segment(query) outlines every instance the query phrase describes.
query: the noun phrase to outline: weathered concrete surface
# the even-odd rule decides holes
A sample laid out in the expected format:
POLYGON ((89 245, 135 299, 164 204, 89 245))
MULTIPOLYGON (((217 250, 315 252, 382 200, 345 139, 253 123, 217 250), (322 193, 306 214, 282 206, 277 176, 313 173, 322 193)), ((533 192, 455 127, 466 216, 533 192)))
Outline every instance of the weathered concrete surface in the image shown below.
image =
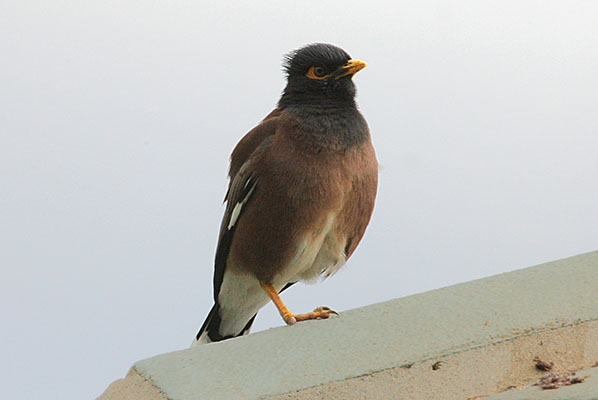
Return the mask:
POLYGON ((133 368, 129 372, 126 378, 115 381, 109 386, 99 399, 106 400, 121 400, 125 399, 136 400, 168 400, 168 397, 149 381, 142 376, 133 368))
POLYGON ((291 327, 282 327, 227 341, 162 355, 135 363, 133 369, 159 389, 168 399, 245 399, 274 397, 280 399, 319 398, 459 399, 497 393, 511 386, 523 386, 543 375, 534 369, 532 359, 537 355, 556 362, 555 368, 579 369, 591 366, 598 358, 598 251, 542 265, 344 312, 340 317, 329 320, 304 322, 291 327), (438 360, 444 361, 437 370, 431 367, 438 360))
POLYGON ((347 399, 374 399, 381 400, 404 399, 461 399, 476 398, 504 391, 511 387, 522 388, 531 383, 535 383, 547 372, 537 370, 533 360, 536 356, 554 363, 553 372, 561 373, 578 370, 595 362, 598 358, 598 341, 594 340, 598 335, 598 321, 594 321, 518 336, 512 339, 455 353, 445 356, 414 363, 410 368, 397 367, 354 378, 332 382, 298 391, 267 398, 272 400, 347 399))

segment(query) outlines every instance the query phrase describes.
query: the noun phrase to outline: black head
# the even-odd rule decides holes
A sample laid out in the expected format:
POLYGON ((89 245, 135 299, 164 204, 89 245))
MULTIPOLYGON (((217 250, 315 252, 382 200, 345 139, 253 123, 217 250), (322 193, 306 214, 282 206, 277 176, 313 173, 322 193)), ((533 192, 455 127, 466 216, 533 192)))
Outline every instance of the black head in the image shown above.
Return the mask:
POLYGON ((355 105, 354 99, 356 91, 352 78, 354 74, 366 66, 364 62, 351 59, 350 55, 340 48, 330 44, 317 43, 311 44, 292 52, 286 56, 284 66, 287 76, 287 85, 279 102, 280 108, 293 104, 306 104, 310 103, 323 104, 344 104, 355 105))

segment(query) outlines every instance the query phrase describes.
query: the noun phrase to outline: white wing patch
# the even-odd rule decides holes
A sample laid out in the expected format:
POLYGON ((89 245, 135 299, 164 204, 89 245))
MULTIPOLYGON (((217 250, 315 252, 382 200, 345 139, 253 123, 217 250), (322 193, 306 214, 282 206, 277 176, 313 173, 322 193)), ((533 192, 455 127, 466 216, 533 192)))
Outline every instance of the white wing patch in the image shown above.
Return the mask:
POLYGON ((243 189, 247 190, 248 185, 252 185, 247 192, 247 193, 240 201, 236 203, 231 213, 231 215, 227 229, 230 230, 234 227, 239 217, 243 207, 249 199, 255 188, 255 183, 250 177, 245 184, 243 189))

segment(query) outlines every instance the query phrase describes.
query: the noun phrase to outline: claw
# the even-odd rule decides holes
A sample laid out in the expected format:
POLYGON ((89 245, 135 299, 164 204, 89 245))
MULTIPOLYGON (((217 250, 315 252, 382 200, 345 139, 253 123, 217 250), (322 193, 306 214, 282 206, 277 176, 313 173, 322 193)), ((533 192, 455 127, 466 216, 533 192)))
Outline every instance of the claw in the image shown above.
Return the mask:
POLYGON ((314 311, 310 313, 294 315, 296 322, 309 320, 314 319, 325 319, 329 318, 331 314, 338 315, 337 312, 327 307, 317 307, 314 311))
POLYGON ((324 306, 320 306, 313 310, 314 313, 324 313, 328 314, 324 317, 324 316, 321 318, 328 318, 328 316, 332 314, 337 316, 339 315, 338 312, 337 312, 333 310, 328 307, 324 306))

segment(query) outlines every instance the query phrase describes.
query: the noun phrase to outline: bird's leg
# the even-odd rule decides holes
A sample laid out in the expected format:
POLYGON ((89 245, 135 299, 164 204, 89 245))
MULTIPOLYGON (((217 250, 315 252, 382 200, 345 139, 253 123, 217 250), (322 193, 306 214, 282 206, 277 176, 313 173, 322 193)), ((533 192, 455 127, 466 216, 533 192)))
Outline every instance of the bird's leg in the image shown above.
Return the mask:
POLYGON ((261 283, 261 286, 271 299, 275 305, 286 324, 292 325, 299 321, 303 321, 313 319, 326 319, 332 314, 338 315, 338 313, 327 307, 318 307, 312 312, 304 314, 294 314, 285 306, 274 287, 270 284, 261 283))

